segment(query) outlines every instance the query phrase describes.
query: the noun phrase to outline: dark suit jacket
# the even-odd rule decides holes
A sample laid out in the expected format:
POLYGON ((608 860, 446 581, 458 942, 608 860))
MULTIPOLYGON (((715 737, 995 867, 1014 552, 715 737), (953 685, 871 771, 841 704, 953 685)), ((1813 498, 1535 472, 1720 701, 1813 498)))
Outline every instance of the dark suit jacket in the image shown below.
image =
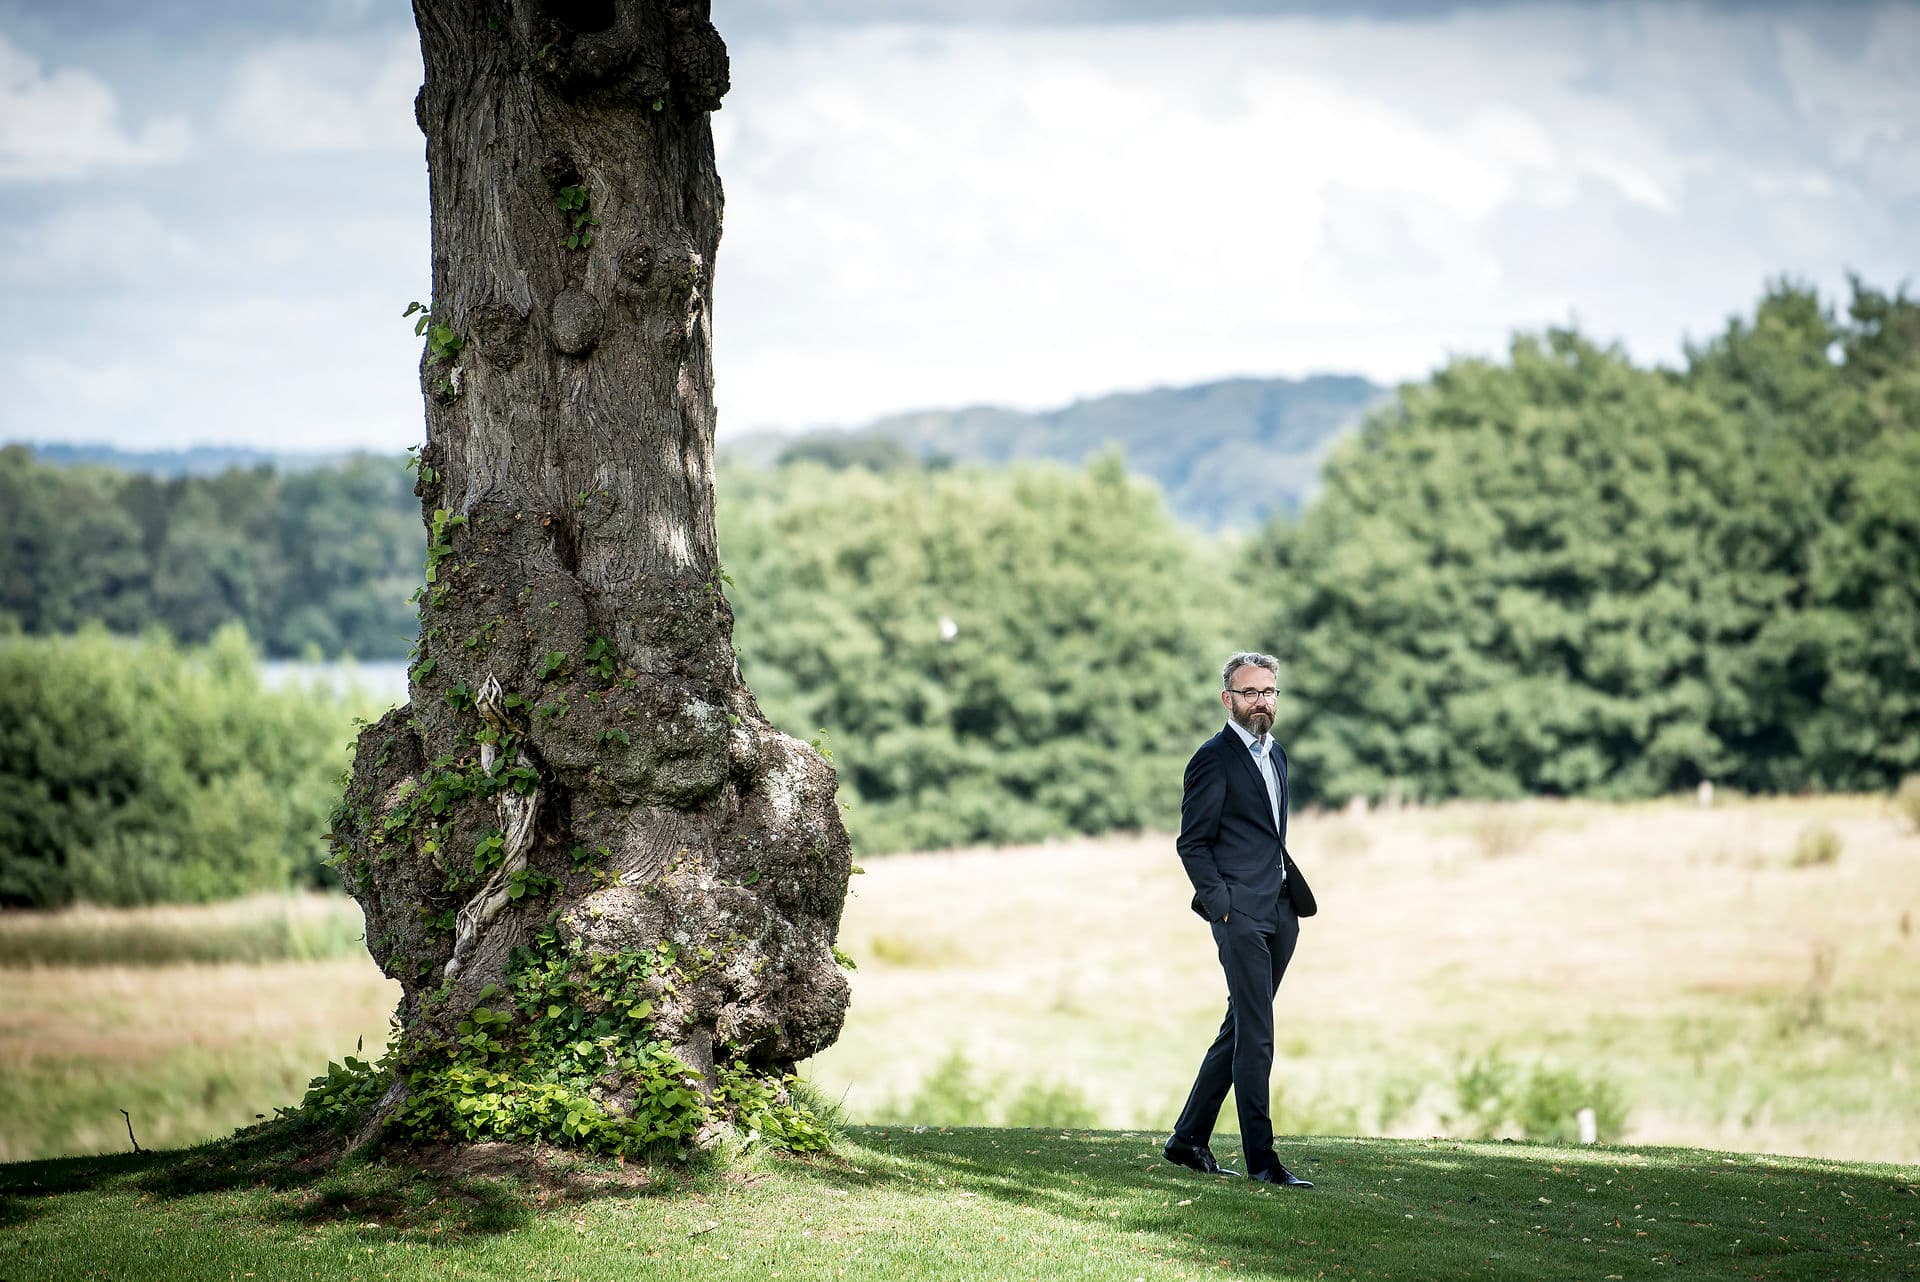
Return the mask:
POLYGON ((1285 753, 1274 740, 1281 818, 1277 829, 1265 784, 1250 753, 1230 725, 1200 746, 1185 771, 1181 830, 1175 846, 1195 890, 1192 909, 1208 921, 1220 921, 1229 911, 1242 912, 1264 922, 1272 922, 1283 890, 1281 870, 1285 867, 1285 892, 1298 917, 1312 916, 1318 909, 1309 887, 1285 849, 1288 771, 1285 753))

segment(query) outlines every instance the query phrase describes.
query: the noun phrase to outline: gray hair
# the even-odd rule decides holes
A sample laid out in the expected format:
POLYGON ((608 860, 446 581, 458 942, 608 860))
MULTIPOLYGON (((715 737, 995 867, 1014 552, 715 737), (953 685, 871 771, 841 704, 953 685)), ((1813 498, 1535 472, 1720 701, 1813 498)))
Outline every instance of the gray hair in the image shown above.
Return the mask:
POLYGON ((1231 688, 1234 673, 1243 666, 1254 666, 1262 668, 1274 675, 1277 684, 1279 673, 1279 662, 1274 656, 1258 652, 1236 652, 1227 659, 1222 669, 1222 689, 1231 688))

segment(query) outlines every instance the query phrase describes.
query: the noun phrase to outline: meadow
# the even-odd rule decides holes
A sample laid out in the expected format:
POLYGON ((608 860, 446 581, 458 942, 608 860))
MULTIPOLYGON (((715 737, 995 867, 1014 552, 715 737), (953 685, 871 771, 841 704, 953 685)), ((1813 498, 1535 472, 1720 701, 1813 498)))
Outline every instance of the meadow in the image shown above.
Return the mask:
MULTIPOLYGON (((1476 804, 1297 817, 1291 846, 1313 881, 1323 912, 1308 923, 1279 1001, 1274 1099, 1285 1158, 1291 1136, 1568 1138, 1574 1108, 1595 1107, 1604 1141, 1911 1164, 1920 1159, 1920 936, 1920 844, 1879 797, 1743 800, 1725 797, 1709 810, 1687 801, 1476 804)), ((1224 1004, 1219 971, 1165 834, 870 859, 848 902, 841 943, 860 965, 843 1038, 803 1070, 857 1124, 1100 1127, 1150 1136, 1167 1126, 1224 1004)), ((348 901, 322 899, 0 918, 0 1161, 129 1150, 124 1107, 144 1148, 172 1147, 223 1133, 293 1101, 330 1057, 380 1050, 397 991, 357 949, 357 911, 348 901)))

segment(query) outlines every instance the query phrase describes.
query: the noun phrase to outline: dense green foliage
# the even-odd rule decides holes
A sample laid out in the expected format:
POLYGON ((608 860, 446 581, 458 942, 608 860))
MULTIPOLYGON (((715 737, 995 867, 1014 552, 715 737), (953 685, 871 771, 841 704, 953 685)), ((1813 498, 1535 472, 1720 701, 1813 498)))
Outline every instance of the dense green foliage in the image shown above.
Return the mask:
POLYGON ((1054 469, 830 474, 815 467, 722 477, 721 545, 728 557, 744 675, 774 722, 806 737, 822 729, 850 801, 849 826, 858 848, 873 851, 989 841, 1030 841, 1061 833, 1168 824, 1177 819, 1179 774, 1187 755, 1216 722, 1217 663, 1228 645, 1226 607, 1232 587, 1206 544, 1171 520, 1154 489, 1130 479, 1111 457, 1078 474, 1054 469))
POLYGON ((1920 415, 1920 304, 1857 287, 1849 317, 1834 319, 1809 291, 1781 285, 1677 372, 1636 369, 1623 354, 1562 331, 1515 340, 1508 364, 1462 359, 1403 392, 1328 463, 1323 494, 1298 525, 1272 525, 1258 551, 1278 590, 1264 628, 1286 660, 1294 754, 1310 796, 1656 795, 1710 779, 1754 791, 1887 788, 1920 764, 1920 415))
MULTIPOLYGON (((715 958, 704 948, 683 959, 671 943, 651 953, 590 953, 564 943, 550 925, 515 953, 507 986, 485 985, 448 1044, 422 1038, 397 1044, 379 1065, 352 1056, 311 1080, 300 1105, 283 1115, 356 1132, 396 1073, 406 1079, 406 1098, 386 1124, 398 1137, 428 1142, 449 1135, 471 1141, 543 1141, 586 1152, 637 1157, 686 1145, 704 1129, 724 1122, 746 1140, 794 1152, 827 1148, 830 1133, 807 1101, 796 1094, 797 1077, 757 1072, 722 1047, 710 1092, 702 1092, 701 1075, 653 1035, 654 995, 665 995, 715 958), (617 1106, 607 1096, 608 1075, 638 1086, 617 1106)), ((426 1002, 444 1002, 451 982, 426 1002)))
MULTIPOLYGON (((1807 290, 1782 284, 1675 370, 1649 369, 1568 330, 1517 338, 1506 362, 1460 358, 1375 411, 1328 463, 1320 495, 1298 520, 1276 520, 1254 539, 1192 533, 1111 455, 1076 473, 1036 464, 984 471, 953 457, 1023 458, 1087 444, 1080 416, 1100 410, 1149 472, 1224 523, 1277 484, 1264 463, 1325 441, 1314 425, 1366 385, 1300 383, 1288 410, 1263 385, 1216 384, 1200 401, 1265 425, 1254 447, 1176 431, 1196 396, 1171 392, 1093 403, 1017 430, 990 411, 899 420, 888 432, 806 438, 780 468, 722 468, 717 511, 744 672, 773 721, 834 751, 857 844, 873 851, 1172 823, 1183 757, 1217 722, 1213 667, 1231 645, 1271 648, 1287 661, 1281 725, 1293 751, 1296 798, 1655 794, 1710 780, 1748 790, 1886 789, 1920 768, 1920 340, 1920 304, 1858 285, 1842 317, 1807 290)), ((277 476, 270 469, 167 480, 44 465, 14 447, 0 452, 0 612, 37 634, 98 620, 124 632, 157 623, 188 640, 241 619, 271 652, 401 653, 415 628, 404 597, 420 580, 421 528, 397 460, 277 476)))
POLYGON ((334 467, 280 473, 268 466, 165 479, 146 474, 40 463, 25 446, 0 448, 0 611, 33 635, 59 634, 94 620, 123 633, 158 625, 182 642, 205 642, 224 624, 238 621, 273 656, 293 656, 315 649, 325 654, 396 658, 404 655, 418 628, 407 596, 419 581, 422 531, 411 481, 396 460, 360 456, 334 467))
POLYGON ((184 652, 163 638, 115 639, 98 629, 63 639, 0 637, 0 906, 56 907, 78 900, 117 905, 206 900, 327 880, 323 831, 347 757, 352 712, 332 695, 264 690, 245 633, 229 624, 203 653, 184 652))

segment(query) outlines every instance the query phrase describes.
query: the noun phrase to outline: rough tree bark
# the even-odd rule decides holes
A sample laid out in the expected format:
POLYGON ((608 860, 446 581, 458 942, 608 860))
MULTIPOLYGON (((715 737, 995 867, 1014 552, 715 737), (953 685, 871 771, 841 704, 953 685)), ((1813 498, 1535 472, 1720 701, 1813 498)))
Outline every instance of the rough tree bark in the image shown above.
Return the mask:
MULTIPOLYGON (((405 990, 397 1015, 401 1074, 381 1113, 404 1101, 406 1068, 430 1063, 489 984, 506 987, 511 956, 543 933, 572 961, 670 952, 701 961, 651 977, 651 1033, 710 1081, 719 1054, 774 1073, 832 1044, 849 994, 833 950, 851 866, 831 769, 816 751, 769 726, 738 673, 713 521, 711 292, 722 205, 708 119, 728 88, 728 57, 703 0, 414 0, 426 71, 416 110, 431 173, 433 295, 421 372, 428 420, 419 491, 430 538, 410 701, 363 731, 333 839, 345 882, 366 911, 372 955, 405 990)), ((611 1059, 596 1095, 614 1113, 633 1095, 611 1059)))

